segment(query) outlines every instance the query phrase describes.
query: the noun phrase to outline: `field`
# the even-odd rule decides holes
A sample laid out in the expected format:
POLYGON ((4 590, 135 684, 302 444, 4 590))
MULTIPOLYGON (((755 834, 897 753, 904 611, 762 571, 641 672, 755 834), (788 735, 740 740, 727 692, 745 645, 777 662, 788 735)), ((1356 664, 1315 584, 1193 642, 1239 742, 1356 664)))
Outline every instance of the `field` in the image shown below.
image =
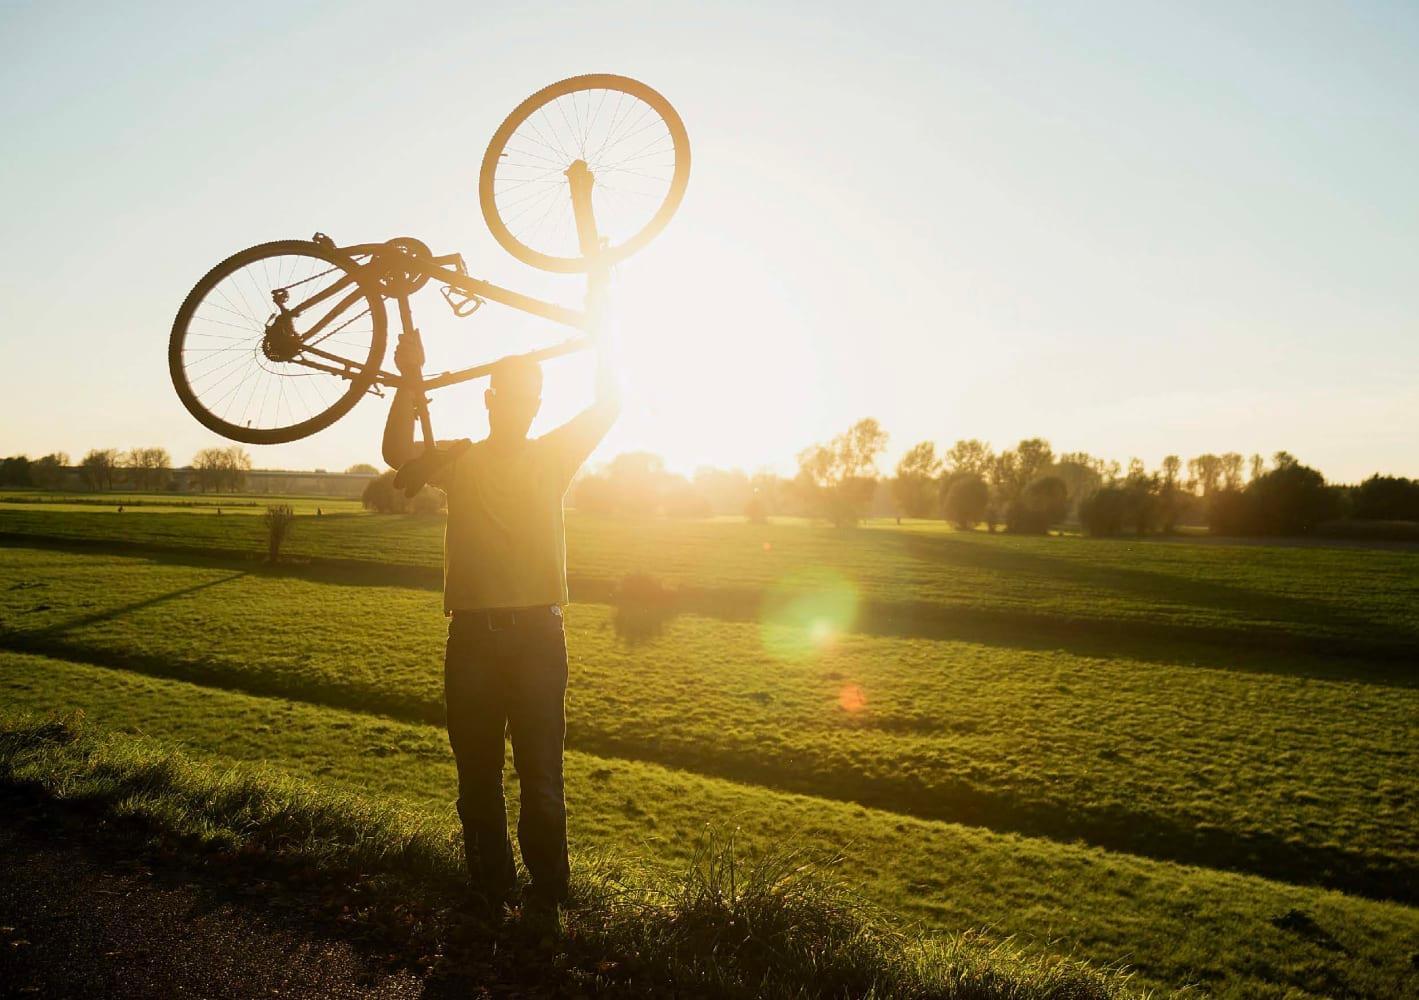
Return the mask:
MULTIPOLYGON (((842 858, 843 876, 904 924, 946 934, 979 928, 1037 955, 1062 954, 1135 970, 1134 987, 1167 990, 1190 986, 1221 996, 1396 996, 1419 989, 1419 846, 1414 837, 1419 766, 1419 550, 992 537, 924 523, 875 524, 847 533, 796 522, 750 525, 735 520, 630 522, 568 515, 572 587, 568 781, 577 847, 683 865, 707 824, 733 826, 750 852, 789 842, 842 858)), ((101 731, 136 734, 211 764, 265 765, 309 786, 349 790, 451 820, 452 766, 441 730, 440 518, 367 515, 331 505, 296 522, 284 567, 265 567, 259 518, 214 516, 208 507, 152 509, 131 518, 89 504, 0 503, 0 690, 6 707, 37 712, 81 709, 101 731)))

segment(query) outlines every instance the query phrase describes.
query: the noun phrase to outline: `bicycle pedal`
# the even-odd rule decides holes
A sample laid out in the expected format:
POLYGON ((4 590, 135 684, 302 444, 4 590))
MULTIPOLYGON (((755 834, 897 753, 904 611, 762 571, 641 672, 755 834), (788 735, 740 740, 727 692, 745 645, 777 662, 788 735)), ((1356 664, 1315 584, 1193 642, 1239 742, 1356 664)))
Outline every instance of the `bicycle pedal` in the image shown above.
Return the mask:
POLYGON ((448 286, 443 286, 440 290, 443 296, 455 315, 461 318, 471 315, 481 308, 485 300, 475 295, 464 296, 448 286))

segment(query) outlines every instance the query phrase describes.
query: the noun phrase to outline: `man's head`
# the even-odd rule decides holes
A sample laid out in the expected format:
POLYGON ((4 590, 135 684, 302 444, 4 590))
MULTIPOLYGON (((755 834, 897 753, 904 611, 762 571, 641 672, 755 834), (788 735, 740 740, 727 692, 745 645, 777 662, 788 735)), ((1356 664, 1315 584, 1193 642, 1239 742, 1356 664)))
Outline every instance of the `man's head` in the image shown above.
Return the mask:
POLYGON ((492 371, 489 389, 485 391, 485 402, 489 415, 490 431, 500 437, 525 437, 540 407, 542 383, 542 373, 539 363, 525 357, 515 356, 502 360, 492 371))

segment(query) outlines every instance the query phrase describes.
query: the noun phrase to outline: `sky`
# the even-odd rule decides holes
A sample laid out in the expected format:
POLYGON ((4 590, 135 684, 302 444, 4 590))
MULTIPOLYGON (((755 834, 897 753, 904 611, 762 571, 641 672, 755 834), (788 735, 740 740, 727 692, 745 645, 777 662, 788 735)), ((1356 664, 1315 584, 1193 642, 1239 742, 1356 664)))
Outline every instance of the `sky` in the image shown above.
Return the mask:
MULTIPOLYGON (((1419 470, 1419 6, 1401 3, 919 3, 619 2, 545 4, 245 2, 114 5, 0 2, 0 349, 5 360, 0 455, 164 445, 179 463, 218 440, 184 411, 167 378, 166 347, 173 317, 188 289, 215 262, 250 244, 325 232, 346 243, 415 235, 440 252, 461 250, 475 275, 574 306, 581 301, 581 279, 535 272, 494 243, 477 208, 477 167, 493 130, 518 101, 547 83, 583 72, 616 72, 649 82, 676 106, 687 126, 695 160, 684 204, 664 234, 616 270, 614 298, 622 342, 627 409, 594 458, 647 448, 684 473, 704 464, 791 471, 796 452, 872 415, 892 434, 885 467, 916 441, 980 437, 1002 448, 1031 435, 1110 458, 1288 450, 1335 481, 1419 470)), ((558 341, 551 324, 495 305, 458 321, 430 288, 414 304, 434 372, 558 341)), ((377 459, 385 403, 370 396, 332 428, 293 444, 248 447, 258 468, 337 468, 377 459)), ((549 363, 539 433, 589 402, 593 370, 584 356, 549 363)), ((432 413, 441 438, 485 433, 480 384, 438 393, 432 413)))

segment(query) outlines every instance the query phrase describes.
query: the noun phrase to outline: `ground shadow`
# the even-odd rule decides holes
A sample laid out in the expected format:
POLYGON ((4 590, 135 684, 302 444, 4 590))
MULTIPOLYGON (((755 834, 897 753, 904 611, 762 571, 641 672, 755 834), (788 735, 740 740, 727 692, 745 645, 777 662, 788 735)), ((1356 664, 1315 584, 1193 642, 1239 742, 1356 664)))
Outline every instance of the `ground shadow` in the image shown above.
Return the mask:
MULTIPOLYGON (((1122 618, 1083 618, 1021 610, 972 608, 928 602, 866 600, 849 630, 858 634, 960 641, 1032 651, 1057 650, 1077 656, 1130 659, 1163 665, 1273 674, 1405 688, 1419 686, 1411 667, 1419 658, 1419 638, 1405 633, 1381 637, 1314 635, 1287 630, 1285 621, 1271 626, 1205 626, 1122 618)), ((393 586, 438 591, 443 584, 439 568, 345 560, 315 559, 268 566, 254 557, 98 541, 40 538, 0 534, 0 546, 120 554, 161 564, 233 569, 277 578, 288 577, 340 586, 393 586)), ((572 575, 568 579, 573 601, 607 604, 618 610, 613 622, 627 642, 642 643, 658 638, 678 614, 692 614, 734 622, 758 622, 763 615, 765 595, 763 588, 669 587, 651 602, 624 593, 622 581, 572 575)), ((1059 579, 1069 580, 1068 564, 1027 554, 1013 561, 1008 558, 988 564, 1007 573, 1014 566, 1046 562, 1059 579)), ((1298 599, 1286 604, 1288 615, 1333 616, 1329 607, 1298 599)), ((1214 601, 1237 589, 1204 583, 1198 590, 1214 601)), ((1156 590, 1159 574, 1136 571, 1156 590)), ((960 546, 990 552, 982 546, 956 542, 960 546)), ((1117 579, 1117 573, 1105 570, 1105 579, 1117 579)))

